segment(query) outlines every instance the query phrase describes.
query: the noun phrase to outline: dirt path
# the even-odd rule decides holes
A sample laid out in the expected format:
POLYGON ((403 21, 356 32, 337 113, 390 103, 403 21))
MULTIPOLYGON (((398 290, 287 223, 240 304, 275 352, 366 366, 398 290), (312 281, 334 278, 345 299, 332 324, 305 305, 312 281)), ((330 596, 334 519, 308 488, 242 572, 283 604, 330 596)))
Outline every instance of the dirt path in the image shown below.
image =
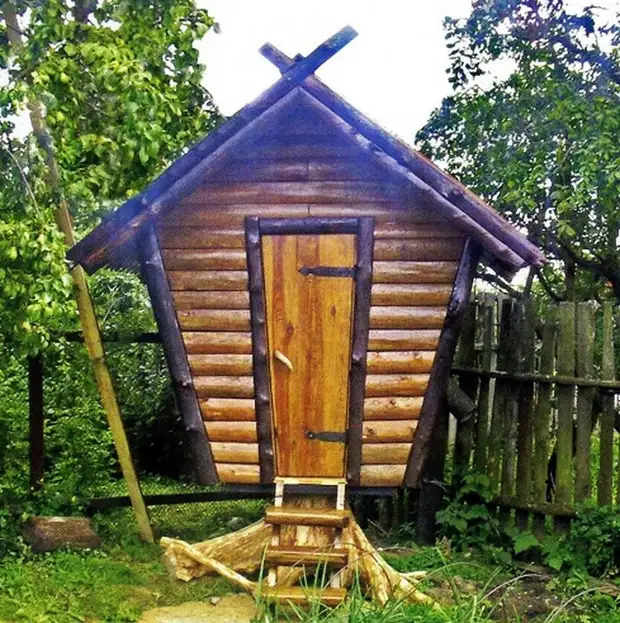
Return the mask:
POLYGON ((157 608, 146 611, 142 616, 139 623, 250 623, 257 613, 255 601, 251 596, 243 594, 232 594, 205 602, 190 602, 177 606, 157 608))

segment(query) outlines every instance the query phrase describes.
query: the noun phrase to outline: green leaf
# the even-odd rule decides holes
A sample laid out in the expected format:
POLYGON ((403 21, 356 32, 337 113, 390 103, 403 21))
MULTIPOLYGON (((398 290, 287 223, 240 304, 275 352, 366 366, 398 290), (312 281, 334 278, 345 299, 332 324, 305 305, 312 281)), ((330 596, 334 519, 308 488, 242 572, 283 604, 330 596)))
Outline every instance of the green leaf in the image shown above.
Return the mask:
POLYGON ((514 539, 513 545, 515 553, 518 554, 531 549, 539 547, 539 541, 531 532, 527 531, 520 532, 514 539))
MULTIPOLYGON (((586 44, 592 63, 585 64, 575 51, 583 49, 582 33, 566 7, 539 17, 541 29, 533 47, 529 38, 531 16, 519 1, 493 0, 477 4, 469 17, 447 21, 446 32, 450 63, 448 73, 453 89, 417 135, 418 145, 426 154, 445 163, 450 172, 483 197, 532 238, 557 263, 544 269, 553 294, 563 296, 561 279, 566 255, 576 257, 579 300, 610 297, 603 275, 610 274, 609 266, 620 266, 620 250, 615 244, 620 217, 616 200, 620 193, 620 152, 616 147, 620 125, 619 88, 608 68, 618 72, 617 40, 620 36, 620 23, 608 27, 602 14, 592 13, 592 39, 586 44), (498 77, 494 62, 498 57, 511 64, 510 75, 498 77), (567 41, 562 54, 557 54, 557 39, 567 41)), ((620 291, 620 273, 612 277, 615 291, 620 291)))
POLYGON ((564 563, 563 557, 558 552, 546 558, 545 562, 548 566, 557 571, 561 569, 564 563))
POLYGON ((146 147, 142 146, 139 151, 139 158, 142 164, 146 164, 149 160, 150 156, 146 147))

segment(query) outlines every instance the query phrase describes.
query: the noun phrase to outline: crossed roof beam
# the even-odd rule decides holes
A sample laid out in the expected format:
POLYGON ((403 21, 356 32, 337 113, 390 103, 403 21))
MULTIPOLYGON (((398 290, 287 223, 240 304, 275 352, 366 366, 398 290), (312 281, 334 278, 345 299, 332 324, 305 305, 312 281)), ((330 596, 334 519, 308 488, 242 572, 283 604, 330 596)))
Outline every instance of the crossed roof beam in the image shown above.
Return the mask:
POLYGON ((282 74, 282 80, 287 80, 295 84, 302 82, 305 78, 312 74, 322 65, 359 35, 351 26, 347 25, 320 45, 306 57, 299 54, 292 59, 282 52, 271 43, 266 43, 259 49, 260 53, 277 67, 282 74))
MULTIPOLYGON (((313 86, 315 81, 320 84, 320 90, 330 90, 312 75, 317 69, 359 35, 352 27, 347 25, 319 46, 308 57, 298 54, 292 59, 272 44, 267 42, 259 49, 259 53, 277 67, 282 75, 280 81, 290 81, 309 90, 312 96, 324 103, 323 99, 313 86)), ((513 240, 518 239, 521 235, 487 205, 482 208, 485 225, 491 231, 491 236, 487 237, 487 242, 502 260, 491 260, 491 267, 510 281, 516 271, 516 267, 527 262, 540 265, 544 260, 540 251, 530 244, 522 245, 519 254, 506 246, 506 235, 513 240), (501 263, 506 261, 509 269, 501 263)), ((386 152, 403 175, 419 187, 419 170, 414 175, 407 169, 411 164, 411 155, 403 157, 402 149, 393 137, 387 138, 379 136, 378 146, 386 152), (396 154, 386 145, 386 141, 400 153, 396 154)), ((347 123, 355 125, 356 121, 367 125, 367 121, 363 116, 350 109, 346 111, 357 119, 346 119, 347 123)), ((459 200, 457 209, 465 213, 457 220, 466 221, 474 214, 459 200)), ((445 205, 451 201, 441 193, 434 191, 437 200, 445 205)), ((455 194, 470 192, 453 179, 455 184, 463 189, 455 194)), ((427 165, 436 169, 435 165, 428 161, 427 165)), ((422 184, 426 186, 426 180, 422 180, 422 184)), ((474 196, 470 194, 469 201, 474 196)), ((469 198, 465 198, 466 205, 469 198)), ((373 149, 373 155, 377 155, 373 149)))

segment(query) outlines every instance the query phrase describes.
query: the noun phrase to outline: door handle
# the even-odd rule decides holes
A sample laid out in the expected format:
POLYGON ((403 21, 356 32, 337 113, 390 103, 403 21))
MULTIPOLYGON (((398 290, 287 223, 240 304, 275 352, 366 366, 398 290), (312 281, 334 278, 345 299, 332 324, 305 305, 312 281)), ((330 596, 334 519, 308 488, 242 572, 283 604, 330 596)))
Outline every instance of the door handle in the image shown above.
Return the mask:
POLYGON ((293 365, 291 361, 288 357, 278 350, 275 350, 273 354, 274 358, 282 363, 291 371, 293 370, 293 365))
POLYGON ((293 371, 293 362, 283 353, 282 353, 278 350, 274 350, 273 353, 273 358, 276 359, 285 365, 289 370, 293 371))

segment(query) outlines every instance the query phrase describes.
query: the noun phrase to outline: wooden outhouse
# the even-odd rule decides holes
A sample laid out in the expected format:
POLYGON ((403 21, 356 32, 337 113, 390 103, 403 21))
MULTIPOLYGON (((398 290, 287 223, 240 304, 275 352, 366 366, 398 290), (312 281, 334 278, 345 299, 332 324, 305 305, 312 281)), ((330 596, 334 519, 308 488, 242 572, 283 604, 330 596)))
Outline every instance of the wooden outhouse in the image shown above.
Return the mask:
POLYGON ((291 59, 268 44, 260 51, 280 69, 282 78, 176 161, 144 191, 121 206, 67 254, 91 273, 104 266, 139 271, 148 287, 176 393, 202 483, 271 484, 277 476, 306 479, 343 479, 352 486, 417 486, 438 409, 446 388, 462 315, 479 260, 506 275, 544 261, 541 252, 479 198, 418 153, 358 112, 312 74, 352 36, 347 28, 308 56, 291 59))

